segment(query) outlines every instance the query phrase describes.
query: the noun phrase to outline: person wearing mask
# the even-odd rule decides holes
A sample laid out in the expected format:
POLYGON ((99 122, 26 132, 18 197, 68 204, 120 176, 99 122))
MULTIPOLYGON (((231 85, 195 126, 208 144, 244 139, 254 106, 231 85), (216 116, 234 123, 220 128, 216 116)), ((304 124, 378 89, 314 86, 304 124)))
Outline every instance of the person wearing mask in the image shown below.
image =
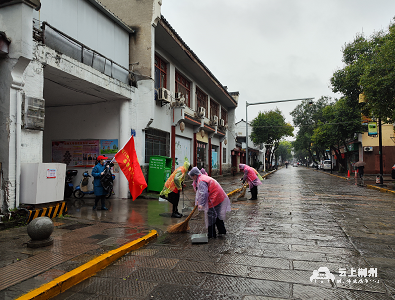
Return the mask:
POLYGON ((178 205, 180 197, 180 192, 183 188, 183 183, 185 179, 186 173, 192 168, 187 158, 185 158, 184 164, 176 169, 169 177, 164 186, 162 192, 161 190, 160 196, 163 196, 173 205, 171 218, 180 218, 184 215, 178 212, 178 205))
POLYGON ((210 176, 202 174, 197 167, 193 167, 188 174, 191 178, 197 187, 195 203, 198 205, 198 209, 204 211, 205 215, 205 222, 208 233, 208 238, 216 238, 217 235, 216 228, 218 229, 218 234, 226 234, 226 230, 224 221, 226 216, 226 212, 230 211, 230 202, 229 198, 218 182, 210 176))
POLYGON ((106 160, 109 158, 104 156, 100 155, 97 157, 96 164, 92 171, 92 175, 94 179, 94 185, 95 203, 92 209, 94 210, 96 209, 100 199, 101 203, 101 210, 107 210, 109 209, 105 207, 105 197, 107 193, 103 187, 100 180, 102 175, 104 175, 105 167, 109 168, 109 167, 108 163, 106 166, 106 160))
POLYGON ((262 178, 257 171, 253 168, 247 165, 243 164, 239 164, 239 169, 243 171, 245 175, 240 179, 244 182, 247 181, 249 185, 249 188, 251 192, 251 198, 248 200, 257 200, 257 196, 258 192, 257 187, 262 184, 261 179, 262 181, 262 178))

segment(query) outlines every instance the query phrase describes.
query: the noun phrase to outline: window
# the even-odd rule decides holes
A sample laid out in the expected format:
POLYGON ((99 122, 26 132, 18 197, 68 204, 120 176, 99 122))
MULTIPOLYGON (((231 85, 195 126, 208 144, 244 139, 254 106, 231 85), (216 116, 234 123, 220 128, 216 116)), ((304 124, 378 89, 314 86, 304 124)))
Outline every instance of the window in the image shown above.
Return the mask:
POLYGON ((226 163, 226 148, 223 148, 223 156, 222 154, 223 159, 223 163, 226 163))
POLYGON ((175 83, 176 89, 176 93, 179 92, 180 92, 184 95, 187 107, 191 107, 190 98, 190 83, 186 78, 181 75, 176 71, 176 85, 175 83))
POLYGON ((223 119, 226 126, 227 122, 227 111, 223 108, 225 107, 221 107, 221 119, 223 119))
POLYGON ((162 131, 154 129, 149 129, 145 131, 145 163, 149 163, 150 156, 155 155, 167 156, 168 158, 170 155, 170 134, 167 132, 162 131))
POLYGON ((163 87, 166 88, 167 84, 167 65, 165 61, 159 57, 160 56, 155 55, 155 89, 158 90, 158 89, 163 87))
POLYGON ((219 106, 214 100, 210 99, 210 119, 213 119, 214 115, 215 116, 219 117, 219 106))
POLYGON ((219 169, 219 151, 218 153, 219 148, 218 146, 212 145, 212 154, 211 158, 212 162, 212 169, 219 169))
POLYGON ((198 108, 199 107, 204 107, 206 111, 205 117, 207 117, 208 109, 208 96, 202 91, 198 88, 196 88, 196 96, 197 106, 196 111, 198 108))

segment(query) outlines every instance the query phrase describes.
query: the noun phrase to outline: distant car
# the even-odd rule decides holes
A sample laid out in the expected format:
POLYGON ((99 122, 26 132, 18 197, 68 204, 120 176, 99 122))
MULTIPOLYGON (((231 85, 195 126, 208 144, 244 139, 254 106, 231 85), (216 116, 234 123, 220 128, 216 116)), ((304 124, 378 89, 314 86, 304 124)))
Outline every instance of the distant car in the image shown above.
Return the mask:
POLYGON ((331 170, 332 166, 331 160, 324 160, 322 164, 322 169, 325 170, 331 170))
POLYGON ((293 163, 293 167, 298 167, 298 163, 294 162, 296 163, 293 163))

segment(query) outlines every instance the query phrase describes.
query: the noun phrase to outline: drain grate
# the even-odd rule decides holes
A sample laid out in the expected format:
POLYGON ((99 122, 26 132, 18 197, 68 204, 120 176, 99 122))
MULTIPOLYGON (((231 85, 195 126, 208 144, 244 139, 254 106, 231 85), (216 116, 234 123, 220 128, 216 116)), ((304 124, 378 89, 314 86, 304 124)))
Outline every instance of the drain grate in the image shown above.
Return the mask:
POLYGON ((74 230, 90 226, 94 225, 92 224, 77 223, 75 224, 70 225, 63 227, 61 227, 61 229, 74 230))

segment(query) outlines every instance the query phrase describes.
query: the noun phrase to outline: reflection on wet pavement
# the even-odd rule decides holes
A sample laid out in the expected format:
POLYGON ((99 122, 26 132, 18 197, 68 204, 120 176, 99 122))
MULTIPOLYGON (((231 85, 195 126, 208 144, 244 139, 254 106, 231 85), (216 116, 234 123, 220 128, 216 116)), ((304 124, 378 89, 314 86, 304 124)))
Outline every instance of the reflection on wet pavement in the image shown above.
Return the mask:
MULTIPOLYGON (((210 240, 208 244, 191 244, 191 234, 206 233, 202 214, 194 216, 190 222, 191 232, 183 234, 169 234, 165 232, 168 225, 175 224, 181 220, 161 217, 159 213, 170 212, 170 203, 155 200, 139 199, 135 201, 114 199, 109 212, 93 212, 88 204, 72 214, 76 217, 109 222, 122 222, 134 224, 147 224, 161 233, 158 239, 141 249, 130 253, 94 277, 64 293, 54 299, 72 299, 84 296, 88 299, 103 297, 122 299, 273 299, 348 299, 391 299, 395 292, 395 196, 356 186, 353 182, 301 167, 281 169, 266 179, 258 189, 258 201, 237 201, 237 195, 232 197, 232 209, 225 223, 228 233, 224 236, 210 240), (325 266, 334 277, 335 281, 311 279, 313 271, 325 266), (374 272, 369 276, 364 276, 364 272, 374 272), (373 276, 376 268, 378 277, 373 276)), ((220 182, 227 193, 241 186, 239 176, 219 178, 220 182)), ((189 188, 185 193, 185 201, 180 201, 180 208, 193 207, 194 192, 189 188)), ((128 234, 126 229, 111 229, 107 231, 120 238, 128 234)))

